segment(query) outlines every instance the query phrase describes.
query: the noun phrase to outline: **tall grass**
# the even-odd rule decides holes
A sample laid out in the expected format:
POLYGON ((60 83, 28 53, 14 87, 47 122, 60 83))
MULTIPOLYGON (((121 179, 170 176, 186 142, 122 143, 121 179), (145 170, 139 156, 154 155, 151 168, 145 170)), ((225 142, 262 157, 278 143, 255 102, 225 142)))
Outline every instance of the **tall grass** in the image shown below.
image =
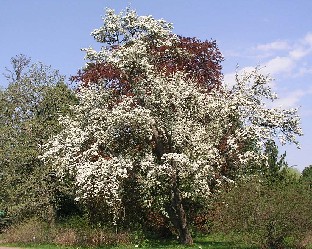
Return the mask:
POLYGON ((72 227, 57 225, 53 226, 49 226, 45 223, 36 219, 31 219, 9 228, 2 235, 4 243, 33 244, 53 244, 63 246, 80 246, 88 247, 87 246, 97 247, 102 246, 125 245, 132 243, 133 239, 131 234, 124 232, 117 233, 102 229, 96 229, 77 227, 72 227))

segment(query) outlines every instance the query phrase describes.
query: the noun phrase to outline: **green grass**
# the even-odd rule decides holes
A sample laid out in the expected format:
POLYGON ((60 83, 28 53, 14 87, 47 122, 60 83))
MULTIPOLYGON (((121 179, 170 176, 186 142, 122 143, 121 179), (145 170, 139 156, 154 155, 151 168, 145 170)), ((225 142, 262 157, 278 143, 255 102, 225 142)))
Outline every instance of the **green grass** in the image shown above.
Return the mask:
POLYGON ((239 244, 232 242, 225 238, 220 236, 208 236, 204 237, 195 238, 193 246, 184 246, 179 244, 175 241, 155 241, 157 240, 146 241, 140 245, 120 245, 116 246, 96 247, 84 247, 60 246, 48 244, 49 245, 23 244, 10 244, 2 245, 6 246, 27 248, 36 249, 86 249, 90 248, 97 249, 119 249, 142 248, 165 249, 187 249, 191 248, 206 249, 232 249, 230 248, 237 249, 255 249, 256 247, 249 246, 247 245, 239 244))

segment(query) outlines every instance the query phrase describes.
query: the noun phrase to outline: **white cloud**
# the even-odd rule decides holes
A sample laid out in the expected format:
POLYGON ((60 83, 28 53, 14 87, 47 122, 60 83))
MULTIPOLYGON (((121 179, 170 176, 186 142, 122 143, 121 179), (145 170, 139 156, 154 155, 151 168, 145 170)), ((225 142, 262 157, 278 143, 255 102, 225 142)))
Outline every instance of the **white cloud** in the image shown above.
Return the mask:
POLYGON ((224 74, 223 82, 228 86, 230 86, 230 87, 234 85, 235 83, 235 77, 236 73, 226 73, 228 74, 224 74))
MULTIPOLYGON (((299 104, 303 104, 312 96, 312 88, 310 86, 312 71, 312 61, 310 56, 312 53, 312 32, 308 32, 305 36, 289 42, 283 41, 275 41, 268 43, 260 44, 254 49, 246 49, 243 53, 251 65, 252 61, 255 63, 251 66, 259 65, 262 69, 260 70, 265 74, 269 74, 278 80, 270 84, 271 88, 280 95, 280 98, 273 102, 271 107, 276 107, 289 108, 298 107, 299 104), (259 63, 259 58, 263 59, 261 63, 259 63), (248 51, 250 56, 246 55, 248 51)), ((230 72, 224 75, 224 80, 226 84, 230 86, 235 84, 235 72, 230 72)), ((248 66, 241 69, 236 73, 240 74, 244 71, 250 71, 253 67, 248 66)))
POLYGON ((250 61, 251 57, 255 62, 254 66, 259 65, 264 67, 263 72, 266 73, 270 73, 273 77, 279 75, 284 75, 288 77, 301 77, 305 74, 310 74, 311 72, 310 68, 312 68, 311 62, 308 62, 309 58, 308 56, 312 54, 312 32, 308 32, 305 36, 296 40, 292 41, 287 41, 279 40, 267 43, 262 44, 258 44, 255 49, 247 49, 241 53, 250 61), (249 56, 245 53, 249 51, 249 56), (261 61, 259 64, 259 60, 261 61))
POLYGON ((258 44, 256 48, 256 54, 255 58, 266 58, 268 59, 261 64, 265 66, 265 72, 273 74, 287 73, 288 77, 291 73, 293 77, 294 76, 302 75, 305 73, 310 73, 310 71, 302 68, 303 60, 306 60, 307 56, 312 53, 312 32, 308 32, 304 37, 291 42, 284 41, 280 40, 268 43, 262 44, 258 44))
POLYGON ((290 73, 294 67, 295 65, 294 61, 291 58, 287 57, 280 57, 278 56, 270 60, 264 64, 264 70, 263 68, 264 73, 269 73, 272 75, 274 75, 282 73, 290 73))
POLYGON ((295 49, 290 51, 289 54, 290 57, 296 60, 298 60, 306 56, 311 52, 311 48, 307 48, 299 47, 300 48, 295 48, 295 49))
POLYGON ((300 100, 305 94, 306 93, 302 90, 298 90, 287 94, 286 96, 278 99, 274 102, 274 105, 275 107, 288 108, 298 107, 298 103, 300 100))
POLYGON ((261 44, 257 45, 256 49, 259 50, 263 51, 278 50, 286 50, 290 48, 290 45, 285 41, 274 41, 274 42, 263 44, 261 44))
POLYGON ((309 95, 312 95, 312 88, 308 88, 310 89, 300 89, 293 91, 288 92, 283 94, 284 96, 278 99, 273 103, 274 107, 291 108, 298 107, 299 103, 301 100, 303 98, 309 95))
POLYGON ((289 51, 289 56, 293 58, 294 59, 298 60, 306 56, 310 53, 312 52, 312 33, 307 33, 307 34, 304 38, 299 40, 299 41, 294 44, 293 49, 289 51))
POLYGON ((311 32, 307 33, 307 34, 304 38, 304 43, 306 43, 308 45, 312 46, 312 33, 311 32))

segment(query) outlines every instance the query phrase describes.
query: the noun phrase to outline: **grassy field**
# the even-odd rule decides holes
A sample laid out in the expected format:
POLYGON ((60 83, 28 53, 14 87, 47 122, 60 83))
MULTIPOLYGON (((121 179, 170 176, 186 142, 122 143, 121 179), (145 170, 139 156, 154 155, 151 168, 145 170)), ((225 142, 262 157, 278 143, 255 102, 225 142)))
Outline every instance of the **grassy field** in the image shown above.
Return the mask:
MULTIPOLYGON (((174 241, 147 241, 140 245, 124 245, 101 247, 92 247, 94 249, 120 249, 141 248, 165 249, 182 249, 187 248, 210 249, 232 249, 230 248, 237 249, 248 249, 257 248, 251 246, 236 244, 238 243, 231 242, 221 237, 213 236, 204 237, 196 238, 193 246, 185 246, 181 245, 174 241)), ((19 247, 25 248, 40 249, 86 249, 91 247, 80 247, 49 245, 24 244, 2 244, 2 246, 19 247)))

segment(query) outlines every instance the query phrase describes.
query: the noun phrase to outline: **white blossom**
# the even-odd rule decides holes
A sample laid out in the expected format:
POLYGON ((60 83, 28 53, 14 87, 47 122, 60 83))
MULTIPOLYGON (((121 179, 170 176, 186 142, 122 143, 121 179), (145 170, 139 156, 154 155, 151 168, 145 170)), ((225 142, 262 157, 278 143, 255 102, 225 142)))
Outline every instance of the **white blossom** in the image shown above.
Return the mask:
MULTIPOLYGON (((150 44, 147 38, 151 36, 156 46, 169 45, 176 37, 171 33, 172 25, 162 20, 156 20, 149 16, 140 17, 132 10, 117 15, 113 10, 107 10, 103 26, 91 32, 97 41, 110 45, 118 44, 119 48, 114 50, 104 47, 98 52, 91 48, 85 49, 87 59, 93 62, 108 62, 125 72, 134 65, 146 74, 145 78, 132 85, 134 96, 120 95, 118 101, 114 101, 113 91, 109 87, 99 85, 83 88, 77 93, 79 104, 72 106, 73 115, 59 118, 64 127, 62 132, 50 140, 45 146, 45 153, 41 159, 53 162, 59 174, 69 171, 75 176, 76 183, 79 188, 79 198, 84 199, 91 195, 101 195, 113 210, 118 210, 121 204, 122 182, 129 177, 129 173, 136 168, 139 182, 142 186, 142 197, 148 205, 153 205, 155 198, 151 193, 154 188, 160 193, 170 188, 172 176, 176 174, 180 181, 180 190, 184 198, 209 198, 211 180, 220 185, 225 181, 231 180, 222 174, 222 168, 230 156, 235 167, 240 168, 247 167, 250 162, 267 160, 263 150, 265 142, 277 137, 283 144, 287 142, 297 143, 296 136, 302 134, 297 110, 270 109, 266 106, 267 101, 274 101, 276 97, 269 87, 270 77, 261 75, 256 68, 253 72, 237 76, 235 85, 231 88, 226 87, 208 92, 181 72, 168 76, 156 71, 150 59, 147 48, 150 44), (158 158, 155 153, 155 140, 161 141, 171 147, 158 158), (241 150, 242 144, 255 140, 255 150, 241 150)), ((161 203, 166 201, 166 196, 161 196, 157 201, 161 203)), ((180 51, 182 56, 186 52, 180 51)))

